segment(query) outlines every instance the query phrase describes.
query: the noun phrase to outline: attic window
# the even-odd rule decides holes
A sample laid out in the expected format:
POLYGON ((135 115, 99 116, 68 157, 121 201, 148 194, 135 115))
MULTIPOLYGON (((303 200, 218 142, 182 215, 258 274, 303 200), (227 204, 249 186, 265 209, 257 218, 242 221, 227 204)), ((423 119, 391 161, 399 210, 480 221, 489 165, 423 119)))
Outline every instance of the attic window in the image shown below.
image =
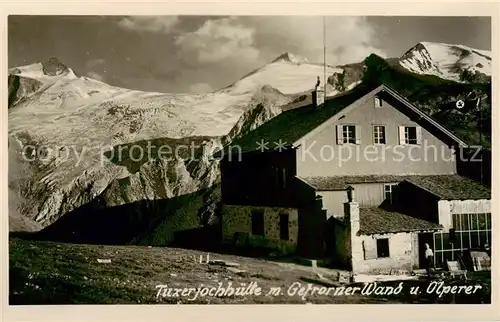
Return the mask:
POLYGON ((380 97, 376 97, 374 98, 375 100, 375 107, 377 108, 381 108, 383 104, 382 102, 383 102, 381 98, 380 97))

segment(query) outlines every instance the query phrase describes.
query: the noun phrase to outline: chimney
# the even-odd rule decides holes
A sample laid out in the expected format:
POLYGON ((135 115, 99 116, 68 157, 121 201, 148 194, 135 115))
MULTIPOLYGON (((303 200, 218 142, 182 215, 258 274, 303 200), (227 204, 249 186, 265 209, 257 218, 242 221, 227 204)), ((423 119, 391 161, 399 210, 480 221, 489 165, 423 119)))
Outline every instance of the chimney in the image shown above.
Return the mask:
POLYGON ((344 203, 344 220, 347 225, 351 228, 351 233, 355 234, 359 231, 360 227, 360 225, 359 204, 356 202, 348 202, 344 203))
POLYGON ((320 89, 316 88, 312 93, 312 97, 313 105, 317 107, 318 106, 322 105, 324 102, 324 91, 320 89))
POLYGON ((355 275, 359 268, 359 261, 363 259, 364 257, 362 242, 358 235, 357 235, 360 229, 360 217, 359 204, 353 200, 352 195, 354 188, 350 186, 347 190, 348 196, 348 202, 344 203, 344 221, 346 225, 349 232, 350 238, 351 271, 355 275))
POLYGON ((324 91, 319 89, 321 84, 321 81, 319 75, 317 78, 317 82, 316 82, 314 91, 312 93, 312 97, 313 105, 316 107, 321 105, 324 101, 324 91))

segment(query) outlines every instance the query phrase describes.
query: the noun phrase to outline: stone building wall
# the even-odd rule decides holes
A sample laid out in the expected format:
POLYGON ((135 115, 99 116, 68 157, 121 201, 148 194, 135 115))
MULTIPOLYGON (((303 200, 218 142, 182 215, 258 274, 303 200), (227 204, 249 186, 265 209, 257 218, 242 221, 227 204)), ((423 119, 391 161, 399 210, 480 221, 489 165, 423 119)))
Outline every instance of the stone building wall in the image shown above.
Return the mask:
POLYGON ((267 207, 248 206, 226 205, 222 205, 222 233, 224 242, 233 242, 236 233, 248 233, 248 245, 253 246, 264 247, 277 250, 282 253, 292 253, 297 250, 298 236, 298 210, 293 208, 267 207), (263 211, 264 215, 264 236, 252 235, 252 211, 263 211), (288 224, 289 240, 284 240, 280 239, 280 214, 288 214, 289 218, 288 224))
POLYGON ((344 220, 346 228, 351 239, 350 250, 345 250, 351 254, 351 267, 353 274, 397 274, 411 272, 416 265, 418 246, 416 242, 416 233, 400 233, 388 234, 366 235, 358 235, 360 227, 359 218, 359 205, 355 202, 345 203, 344 211, 345 215, 344 220), (388 238, 389 248, 389 257, 377 258, 377 238, 388 238))
POLYGON ((382 274, 407 273, 412 271, 415 264, 413 233, 396 233, 398 234, 368 235, 357 236, 355 242, 361 244, 363 251, 358 259, 357 273, 382 274), (389 242, 389 257, 377 258, 377 238, 388 238, 389 242))

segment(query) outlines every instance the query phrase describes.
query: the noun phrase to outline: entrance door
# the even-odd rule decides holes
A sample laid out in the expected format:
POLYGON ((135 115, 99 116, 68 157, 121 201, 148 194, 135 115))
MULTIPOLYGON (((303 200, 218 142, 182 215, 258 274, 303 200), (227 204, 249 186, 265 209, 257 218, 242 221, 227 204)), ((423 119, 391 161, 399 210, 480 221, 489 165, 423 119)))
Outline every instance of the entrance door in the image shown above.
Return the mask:
POLYGON ((433 251, 433 253, 435 252, 434 247, 434 242, 433 233, 419 233, 418 236, 419 259, 419 268, 426 268, 425 249, 426 251, 425 243, 429 244, 429 245, 433 251))

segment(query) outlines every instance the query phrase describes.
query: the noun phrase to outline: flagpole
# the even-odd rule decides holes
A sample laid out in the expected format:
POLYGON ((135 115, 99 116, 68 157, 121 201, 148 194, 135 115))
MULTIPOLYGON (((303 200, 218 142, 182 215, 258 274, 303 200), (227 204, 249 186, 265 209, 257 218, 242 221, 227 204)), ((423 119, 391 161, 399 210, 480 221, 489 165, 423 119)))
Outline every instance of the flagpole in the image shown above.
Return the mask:
POLYGON ((476 106, 479 110, 479 127, 480 129, 479 134, 481 151, 481 155, 480 174, 480 184, 483 184, 483 160, 485 153, 484 154, 484 149, 482 139, 483 133, 482 135, 483 130, 482 125, 482 112, 480 106, 480 96, 477 101, 476 106))
POLYGON ((323 16, 323 34, 324 52, 324 104, 326 104, 326 94, 327 88, 326 69, 326 18, 327 17, 323 16))

